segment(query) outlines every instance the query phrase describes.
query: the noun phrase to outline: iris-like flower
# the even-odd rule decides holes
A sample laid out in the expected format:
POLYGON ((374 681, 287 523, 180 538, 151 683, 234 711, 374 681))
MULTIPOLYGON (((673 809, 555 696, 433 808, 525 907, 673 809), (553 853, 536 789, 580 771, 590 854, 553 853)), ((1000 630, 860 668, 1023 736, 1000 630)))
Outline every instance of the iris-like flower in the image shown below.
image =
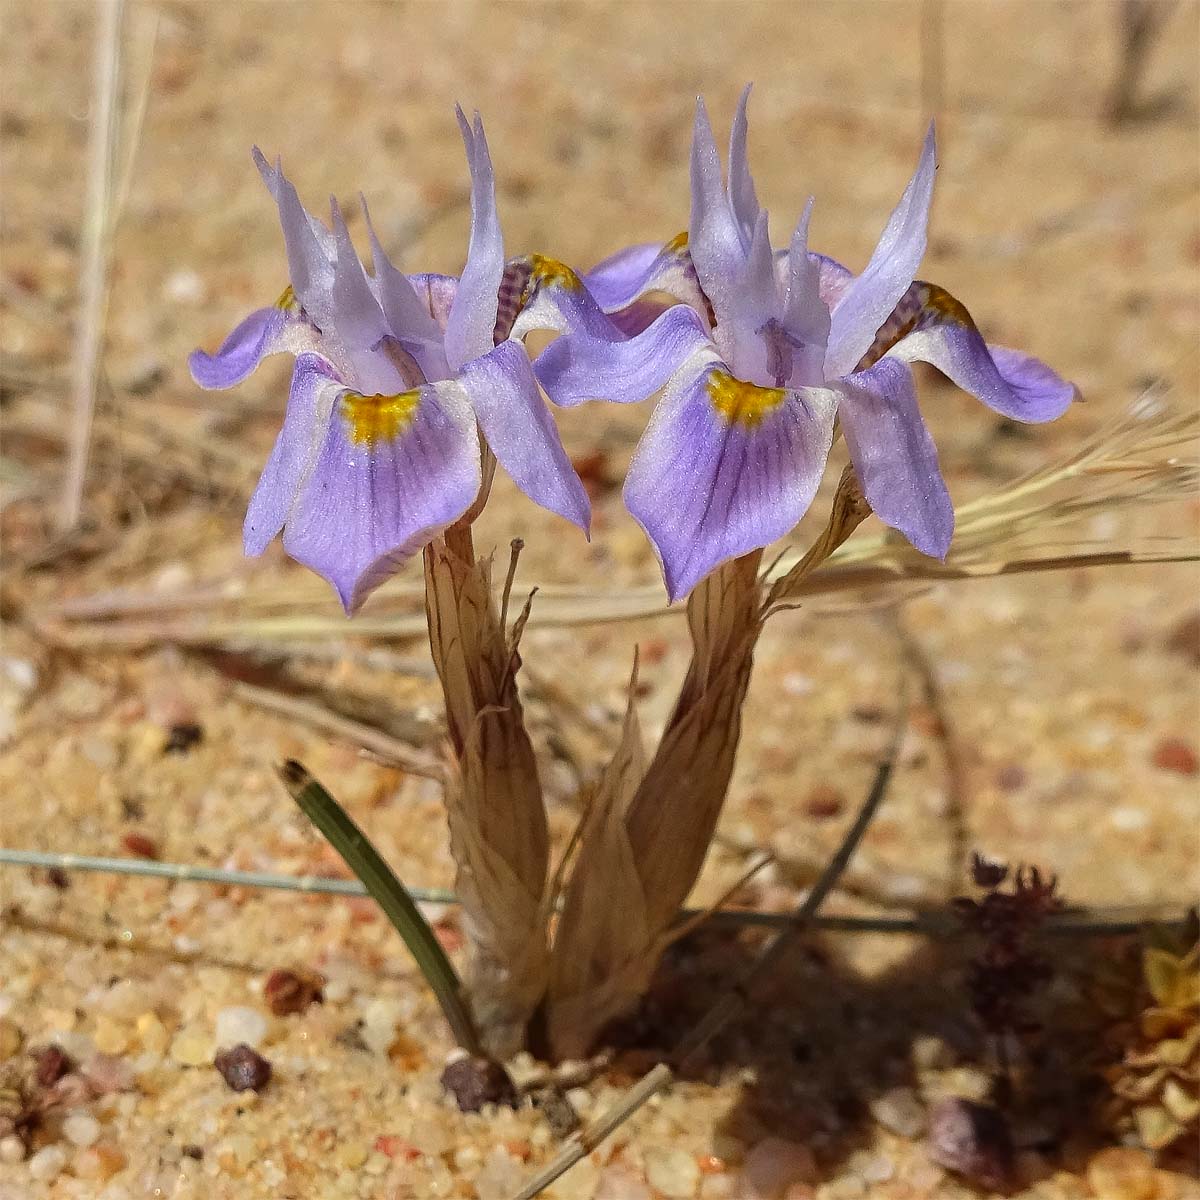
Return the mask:
POLYGON ((985 343, 966 309, 943 289, 914 279, 923 255, 936 162, 932 124, 914 174, 861 275, 808 250, 809 201, 786 250, 774 252, 747 163, 746 88, 732 125, 727 186, 703 101, 698 101, 691 158, 690 230, 666 245, 629 247, 584 276, 584 285, 611 320, 606 336, 594 320, 552 343, 534 365, 547 394, 561 406, 596 399, 636 403, 666 386, 631 463, 624 491, 627 507, 649 536, 662 565, 671 600, 683 596, 718 564, 787 536, 808 508, 822 477, 837 421, 873 511, 924 553, 942 559, 950 544, 955 517, 931 437, 919 412, 909 362, 926 360, 999 413, 1021 421, 1041 422, 1062 414, 1075 390, 1035 358, 985 343), (653 297, 663 292, 680 302, 666 308, 653 297))
POLYGON ((364 207, 374 269, 368 274, 355 251, 339 206, 333 201, 331 230, 305 211, 292 184, 256 150, 255 162, 279 209, 292 281, 275 307, 251 313, 212 356, 197 350, 189 359, 193 377, 202 387, 225 388, 241 382, 267 354, 288 351, 297 357, 283 426, 248 509, 243 533, 246 553, 258 556, 282 529, 285 551, 332 582, 348 613, 357 609, 369 593, 473 505, 490 475, 490 453, 531 499, 587 531, 591 508, 541 397, 520 337, 533 328, 589 327, 577 311, 583 291, 577 275, 554 261, 535 256, 506 264, 497 212, 493 169, 480 118, 470 125, 458 110, 472 178, 470 245, 462 276, 404 275, 387 259, 364 207))

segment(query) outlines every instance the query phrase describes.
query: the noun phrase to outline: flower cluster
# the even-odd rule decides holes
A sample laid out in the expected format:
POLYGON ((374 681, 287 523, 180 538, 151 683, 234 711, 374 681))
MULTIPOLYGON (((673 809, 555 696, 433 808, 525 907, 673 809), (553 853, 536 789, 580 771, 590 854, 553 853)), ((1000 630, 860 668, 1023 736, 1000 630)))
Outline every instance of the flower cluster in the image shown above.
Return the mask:
POLYGON ((541 254, 506 261, 497 212, 493 170, 481 122, 459 116, 472 179, 470 244, 461 277, 404 274, 389 261, 367 220, 373 271, 361 263, 335 202, 329 228, 305 211, 292 184, 256 152, 256 163, 278 206, 292 280, 277 304, 246 317, 214 355, 193 354, 192 375, 204 387, 233 387, 269 353, 291 352, 296 364, 284 424, 245 519, 245 550, 258 555, 281 530, 286 551, 330 580, 348 611, 441 531, 478 511, 495 459, 532 500, 587 531, 590 506, 538 390, 564 408, 589 400, 637 402, 663 391, 631 464, 624 490, 627 507, 652 541, 672 601, 685 595, 716 566, 788 535, 813 501, 835 436, 842 434, 867 499, 879 517, 927 555, 946 556, 955 519, 932 439, 920 415, 909 362, 928 361, 998 413, 1036 423, 1061 415, 1076 391, 1041 362, 1016 351, 986 344, 965 307, 941 287, 915 279, 924 251, 936 161, 932 126, 916 168, 861 275, 808 248, 810 199, 786 248, 774 249, 747 162, 746 88, 732 125, 726 182, 703 101, 698 102, 691 158, 691 209, 688 231, 665 243, 625 248, 583 275, 541 254), (523 339, 538 328, 560 334, 531 365, 523 339))

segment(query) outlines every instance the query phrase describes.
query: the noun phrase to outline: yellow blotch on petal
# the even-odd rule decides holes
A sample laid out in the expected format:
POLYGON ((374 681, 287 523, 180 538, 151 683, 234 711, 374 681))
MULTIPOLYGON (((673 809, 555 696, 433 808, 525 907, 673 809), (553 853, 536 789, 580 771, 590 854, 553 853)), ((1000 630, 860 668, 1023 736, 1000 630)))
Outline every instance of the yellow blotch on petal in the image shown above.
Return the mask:
POLYGON ((706 386, 713 406, 730 424, 739 424, 748 428, 754 428, 785 401, 786 389, 761 387, 738 379, 723 371, 715 370, 710 373, 706 386))
POLYGON ((351 440, 355 445, 371 446, 380 441, 394 440, 412 425, 420 400, 419 388, 393 395, 366 395, 351 391, 344 392, 339 402, 340 412, 348 427, 351 440))
POLYGON ((582 290, 583 285, 581 279, 573 269, 560 261, 539 254, 535 254, 530 257, 531 272, 530 277, 532 283, 543 286, 557 285, 572 291, 582 290))
POLYGON ((664 248, 664 253, 677 254, 687 249, 689 244, 689 235, 687 231, 683 231, 668 242, 664 248))
POLYGON ((274 307, 288 313, 293 313, 299 309, 299 301, 295 294, 293 287, 289 284, 284 290, 276 302, 274 307))

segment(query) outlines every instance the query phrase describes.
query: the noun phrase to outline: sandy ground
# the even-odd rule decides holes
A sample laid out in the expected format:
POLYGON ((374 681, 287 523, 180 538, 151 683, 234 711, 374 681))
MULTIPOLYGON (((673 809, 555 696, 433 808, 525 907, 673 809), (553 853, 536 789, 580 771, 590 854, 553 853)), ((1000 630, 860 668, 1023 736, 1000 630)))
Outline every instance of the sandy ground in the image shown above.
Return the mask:
MULTIPOLYGON (((5 643, 0 845, 296 873, 339 872, 273 777, 274 762, 295 755, 331 785, 410 885, 447 887, 453 878, 437 786, 248 699, 233 678, 289 687, 430 753, 438 740, 437 699, 421 638, 370 641, 351 628, 305 648, 240 633, 236 656, 168 645, 151 630, 124 647, 60 606, 111 591, 312 598, 311 612, 334 615, 332 601, 276 551, 252 565, 240 558, 241 511, 281 412, 287 368, 271 363, 231 396, 197 393, 183 360, 282 289, 285 266, 272 207, 248 159, 252 143, 279 155, 309 205, 365 191, 382 237, 410 270, 458 270, 469 220, 453 100, 482 109, 492 144, 508 251, 542 250, 584 266, 628 242, 669 238, 686 225, 689 111, 698 90, 723 128, 745 79, 753 79, 752 158, 760 195, 781 229, 814 193, 816 246, 859 267, 912 166, 925 120, 936 109, 942 161, 926 275, 965 300, 990 339, 1036 352, 1078 383, 1088 400, 1053 427, 1013 432, 968 398, 930 380, 925 404, 955 499, 975 497, 1078 444, 1158 378, 1179 407, 1196 405, 1200 264, 1197 49, 1200 4, 1177 2, 1146 67, 1147 115, 1115 127, 1103 118, 1118 60, 1117 5, 1096 0, 690 4, 164 3, 114 252, 106 363, 83 533, 46 551, 61 473, 77 280, 92 31, 89 5, 6 0, 2 21, 5 643), (186 753, 163 753, 172 726, 202 728, 186 753)), ((100 1079, 42 1124, 25 1162, 0 1154, 0 1198, 501 1197, 554 1152, 555 1132, 535 1110, 459 1115, 437 1085, 450 1037, 394 934, 368 902, 122 878, 0 868, 0 1026, 14 1054, 55 1041, 100 1079), (210 1064, 218 1016, 250 1027, 275 1074, 261 1094, 231 1092, 210 1064), (295 966, 325 974, 325 1004, 272 1017, 262 995, 270 971, 295 966)), ((938 903, 965 889, 963 847, 1055 871, 1072 903, 1183 906, 1197 896, 1197 661, 1179 634, 1197 614, 1195 569, 1143 565, 947 585, 914 595, 896 622, 849 600, 815 604, 775 622, 763 641, 737 776, 698 900, 715 899, 762 846, 779 857, 742 898, 761 907, 789 908, 843 832, 889 733, 909 649, 938 681, 941 708, 915 707, 892 791, 831 911, 863 914, 938 903)), ((975 1194, 932 1162, 922 1136, 936 1096, 985 1086, 962 982, 963 950, 890 936, 815 938, 714 1048, 705 1070, 650 1106, 546 1195, 569 1198, 941 1197, 975 1194), (763 1163, 791 1162, 777 1190, 754 1190, 763 1163)), ((662 727, 687 651, 677 619, 555 630, 534 620, 524 647, 541 686, 531 700, 559 840, 574 824, 572 756, 592 770, 616 721, 634 644, 642 646, 645 727, 662 727)), ((628 587, 655 582, 654 558, 620 504, 619 483, 645 409, 574 412, 559 422, 573 454, 603 456, 594 541, 578 544, 502 482, 476 537, 483 546, 525 538, 524 582, 628 587)), ((1066 1074, 1022 1139, 1018 1189, 1030 1196, 1200 1196, 1185 1166, 1118 1183, 1095 1158, 1107 1137, 1089 1121, 1066 1025, 1052 1067, 1066 1074)), ((634 1050, 569 1096, 582 1117, 598 1114, 719 989, 745 951, 718 937, 673 954, 634 1050)), ((1076 534, 1091 541, 1195 537, 1194 503, 1096 517, 1076 534)), ((1065 964, 1048 1011, 1079 997, 1119 945, 1102 942, 1065 964)), ((129 4, 130 76, 137 77, 151 5, 129 4)), ((382 592, 363 615, 393 611, 412 575, 382 592)), ((462 943, 454 910, 437 924, 449 947, 462 943)))

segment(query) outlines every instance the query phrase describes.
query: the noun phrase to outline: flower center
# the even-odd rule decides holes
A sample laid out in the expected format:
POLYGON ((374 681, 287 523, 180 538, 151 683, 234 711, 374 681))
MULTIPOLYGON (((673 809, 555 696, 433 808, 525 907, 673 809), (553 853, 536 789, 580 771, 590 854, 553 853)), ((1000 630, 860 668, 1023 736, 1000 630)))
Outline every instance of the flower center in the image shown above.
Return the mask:
POLYGON ((743 381, 722 370, 714 370, 709 375, 706 386, 713 406, 729 423, 754 428, 785 401, 786 393, 782 387, 768 388, 743 381))
POLYGON ((352 442, 356 445, 372 446, 379 441, 392 441, 411 426, 420 400, 419 388, 393 395, 367 395, 349 390, 343 393, 339 402, 340 413, 347 424, 352 442))

